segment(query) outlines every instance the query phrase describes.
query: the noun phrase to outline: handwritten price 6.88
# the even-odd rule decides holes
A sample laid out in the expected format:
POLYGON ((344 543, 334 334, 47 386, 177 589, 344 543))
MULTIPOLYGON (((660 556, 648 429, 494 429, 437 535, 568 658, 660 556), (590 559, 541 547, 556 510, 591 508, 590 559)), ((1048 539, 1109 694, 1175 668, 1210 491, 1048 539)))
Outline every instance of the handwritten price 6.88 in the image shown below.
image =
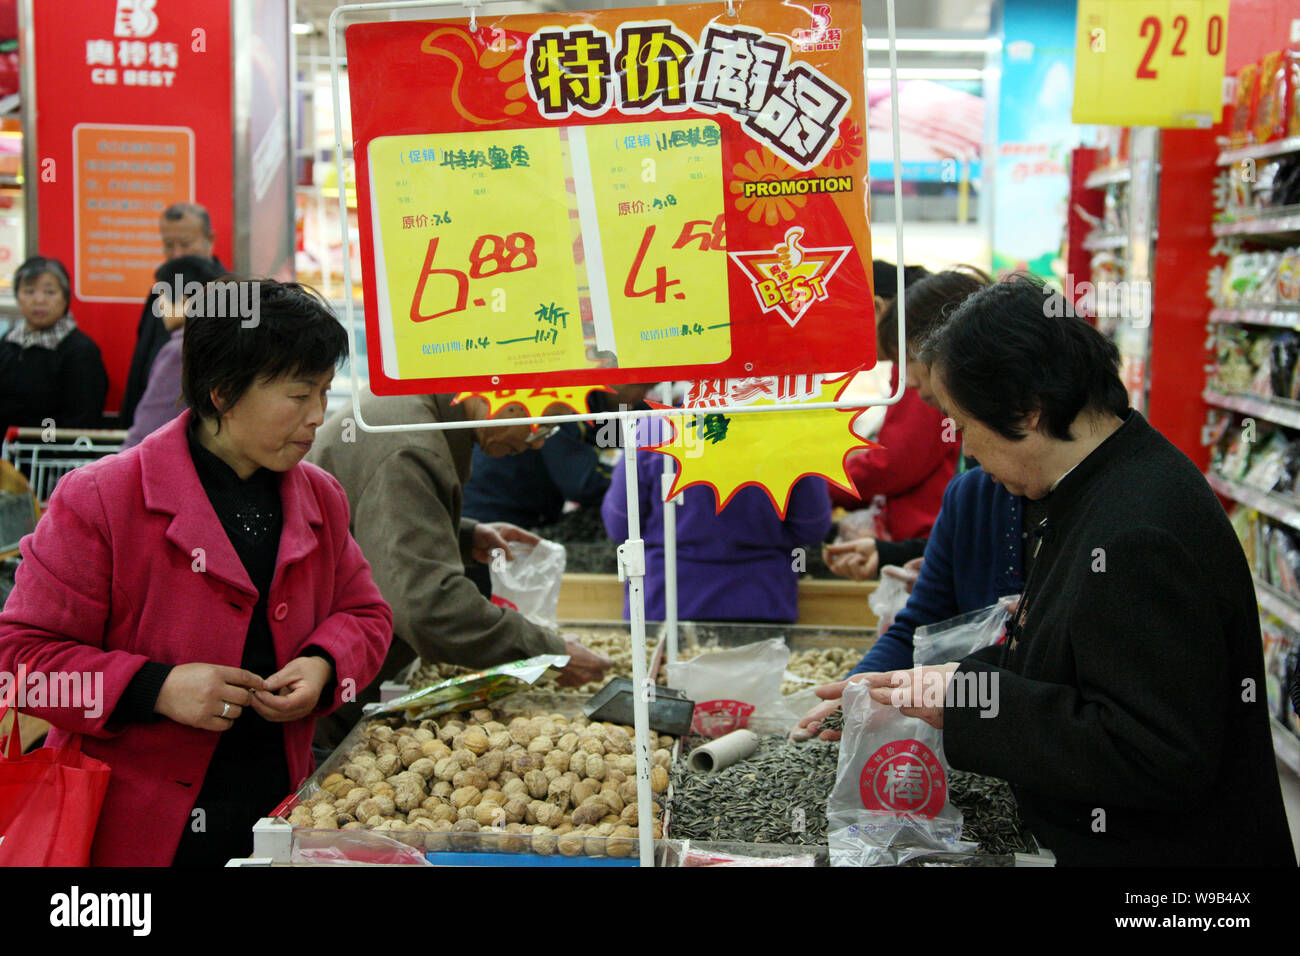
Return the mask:
POLYGON ((469 274, 457 269, 433 268, 439 241, 436 236, 429 240, 425 258, 410 306, 409 314, 412 322, 424 322, 464 310, 468 302, 469 279, 489 278, 498 274, 518 272, 534 268, 538 265, 533 236, 523 232, 516 232, 503 237, 493 234, 484 234, 477 237, 468 256, 469 274), (456 282, 456 300, 452 307, 428 314, 423 313, 421 309, 429 277, 435 275, 448 275, 456 282))

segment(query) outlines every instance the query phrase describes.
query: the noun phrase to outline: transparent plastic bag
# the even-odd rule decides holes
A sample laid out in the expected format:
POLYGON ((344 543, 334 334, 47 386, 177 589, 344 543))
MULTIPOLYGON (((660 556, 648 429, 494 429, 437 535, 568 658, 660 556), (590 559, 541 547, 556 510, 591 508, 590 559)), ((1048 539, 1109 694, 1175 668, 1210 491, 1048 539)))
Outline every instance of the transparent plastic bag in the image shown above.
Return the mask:
POLYGON ((490 565, 493 603, 513 609, 538 626, 556 630, 559 592, 566 562, 565 546, 542 538, 535 546, 513 541, 510 546, 513 558, 507 559, 501 550, 494 552, 490 565))
POLYGON ((734 648, 703 653, 688 661, 668 664, 668 684, 696 702, 691 731, 713 739, 747 726, 764 733, 786 733, 794 723, 782 702, 781 685, 791 652, 782 639, 774 638, 734 648))
POLYGON ((1006 626, 1020 598, 1019 594, 1002 598, 993 604, 938 623, 916 628, 913 637, 913 666, 929 666, 958 661, 980 649, 1004 641, 1006 634, 1006 626))
POLYGON ((868 605, 879 621, 878 632, 883 634, 893 622, 897 615, 905 606, 910 596, 906 583, 898 578, 881 573, 879 584, 868 597, 868 605))
POLYGON ((828 802, 828 836, 832 866, 866 866, 897 865, 931 853, 974 854, 978 845, 960 840, 964 816, 948 799, 948 769, 942 743, 942 732, 916 718, 905 717, 893 706, 872 701, 866 683, 849 683, 843 694, 844 725, 836 781, 828 802))

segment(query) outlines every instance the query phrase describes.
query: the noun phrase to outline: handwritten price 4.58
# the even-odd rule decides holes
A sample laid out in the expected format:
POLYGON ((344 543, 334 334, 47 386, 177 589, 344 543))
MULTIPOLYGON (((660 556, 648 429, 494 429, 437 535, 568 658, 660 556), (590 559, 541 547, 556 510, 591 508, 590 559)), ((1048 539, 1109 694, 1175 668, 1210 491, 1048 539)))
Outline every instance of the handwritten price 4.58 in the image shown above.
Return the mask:
MULTIPOLYGON (((667 266, 657 266, 655 272, 655 282, 647 288, 637 290, 639 274, 656 232, 656 227, 652 225, 646 227, 623 286, 624 295, 629 298, 637 298, 653 294, 655 303, 665 304, 668 288, 681 283, 680 279, 669 280, 667 266)), ((726 250, 724 215, 718 215, 711 225, 707 220, 690 220, 684 223, 678 237, 671 248, 675 250, 685 248, 690 242, 698 242, 700 251, 726 250)), ((673 294, 675 299, 682 300, 686 298, 685 292, 680 291, 673 294)))

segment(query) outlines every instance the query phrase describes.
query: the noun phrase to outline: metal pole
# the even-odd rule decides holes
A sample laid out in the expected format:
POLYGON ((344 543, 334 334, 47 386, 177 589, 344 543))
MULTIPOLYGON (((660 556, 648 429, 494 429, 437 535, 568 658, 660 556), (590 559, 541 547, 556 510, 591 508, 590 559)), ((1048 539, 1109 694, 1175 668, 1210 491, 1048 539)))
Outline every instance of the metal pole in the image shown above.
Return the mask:
POLYGON ((632 645, 634 732, 636 761, 640 860, 643 867, 653 866, 654 839, 651 806, 651 752, 649 744, 648 701, 653 689, 648 680, 645 656, 645 619, 643 586, 645 570, 644 543, 641 537, 639 506, 639 478, 637 454, 637 412, 621 412, 624 435, 624 457, 627 503, 628 540, 618 547, 619 578, 627 581, 632 645))
MULTIPOLYGON (((670 499, 671 490, 676 476, 676 461, 671 455, 663 454, 663 473, 661 479, 661 499, 663 503, 664 564, 665 586, 665 662, 676 662, 678 649, 677 530, 676 518, 678 506, 682 503, 682 495, 670 499)), ((686 419, 680 419, 679 430, 686 427, 686 419)))

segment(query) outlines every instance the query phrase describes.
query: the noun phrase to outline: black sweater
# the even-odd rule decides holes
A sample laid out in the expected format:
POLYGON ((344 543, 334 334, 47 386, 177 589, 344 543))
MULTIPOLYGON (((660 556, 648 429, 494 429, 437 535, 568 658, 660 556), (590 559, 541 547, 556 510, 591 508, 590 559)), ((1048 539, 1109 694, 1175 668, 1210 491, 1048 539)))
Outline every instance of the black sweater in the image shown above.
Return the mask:
POLYGON ((1258 610, 1246 559, 1222 508, 1196 467, 1134 411, 1124 424, 1066 477, 1047 500, 1047 525, 1025 598, 1023 623, 1006 644, 986 649, 963 661, 957 675, 997 674, 998 713, 985 719, 974 706, 945 708, 944 748, 952 766, 1004 778, 1012 784, 1027 828, 1064 864, 1123 865, 1295 865, 1276 769, 1267 710, 1258 610))
POLYGON ((74 329, 53 350, 39 346, 24 348, 14 342, 0 340, 0 439, 9 426, 41 426, 44 418, 53 419, 57 428, 96 428, 102 426, 102 414, 108 386, 108 379, 98 346, 81 329, 74 329))

